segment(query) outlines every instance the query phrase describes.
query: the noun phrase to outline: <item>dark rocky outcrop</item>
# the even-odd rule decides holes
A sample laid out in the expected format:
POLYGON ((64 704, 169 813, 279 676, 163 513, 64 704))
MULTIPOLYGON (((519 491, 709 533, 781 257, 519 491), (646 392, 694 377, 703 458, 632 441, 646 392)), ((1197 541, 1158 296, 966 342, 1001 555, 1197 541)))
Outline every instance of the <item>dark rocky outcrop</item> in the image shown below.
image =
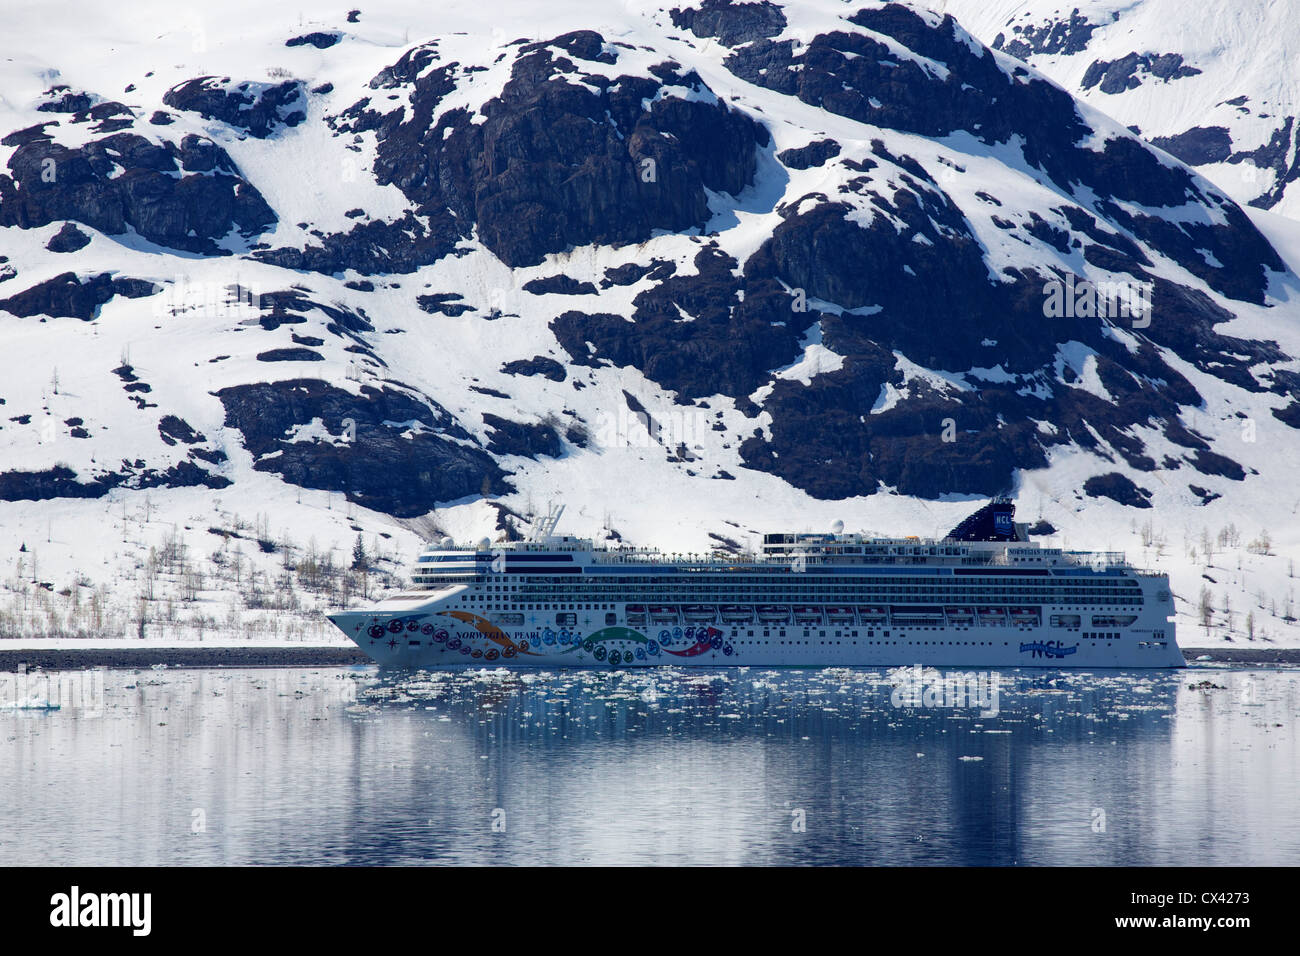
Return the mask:
POLYGON ((1151 492, 1135 484, 1132 480, 1121 474, 1113 472, 1091 477, 1085 481, 1083 490, 1089 497, 1107 497, 1124 505, 1137 508, 1152 508, 1150 501, 1151 492))
POLYGON ((1196 166, 1227 161, 1232 153, 1232 139, 1226 127, 1214 126, 1212 127, 1194 127, 1176 135, 1152 138, 1153 145, 1164 149, 1185 163, 1196 166))
POLYGON ((688 30, 699 38, 716 38, 722 45, 730 47, 757 39, 778 35, 788 23, 781 7, 767 0, 748 2, 741 0, 704 0, 698 8, 675 8, 669 12, 673 26, 688 30))
POLYGON ((561 294, 566 295, 595 295, 598 291, 592 283, 577 280, 565 275, 556 275, 548 277, 533 279, 523 285, 524 291, 534 295, 561 294))
POLYGON ((78 251, 90 243, 90 237, 71 223, 65 223, 58 233, 50 239, 46 246, 47 250, 57 253, 70 253, 78 251))
POLYGON ((57 85, 46 91, 44 95, 46 101, 40 104, 36 109, 40 112, 75 114, 89 111, 97 98, 84 91, 75 91, 66 85, 57 85))
POLYGON ((629 263, 607 269, 600 283, 602 290, 614 286, 631 286, 645 277, 657 282, 674 274, 676 270, 676 264, 666 260, 655 259, 648 263, 629 263))
POLYGON ((54 277, 9 298, 0 300, 0 309, 21 317, 26 317, 43 314, 53 317, 70 317, 89 321, 97 316, 99 307, 118 295, 133 298, 154 294, 154 285, 144 280, 113 277, 109 272, 83 278, 70 271, 54 277))
POLYGON ((139 460, 133 463, 123 459, 120 471, 99 473, 85 480, 64 464, 40 471, 13 471, 0 474, 0 501, 47 500, 58 498, 101 498, 117 487, 136 489, 203 486, 214 490, 228 487, 233 483, 224 476, 214 474, 190 461, 182 461, 160 472, 139 460))
POLYGON ((678 231, 702 225, 709 218, 705 188, 736 194, 753 179, 757 147, 768 142, 765 129, 719 102, 710 102, 700 77, 665 62, 650 76, 609 77, 582 71, 582 61, 609 64, 617 60, 598 33, 581 31, 522 47, 502 93, 482 106, 483 123, 463 109, 447 110, 433 123, 433 109, 456 84, 457 64, 430 67, 438 55, 428 46, 412 52, 372 81, 372 86, 412 82, 411 107, 383 117, 359 103, 344 114, 342 129, 376 128, 379 140, 375 172, 380 183, 394 183, 446 232, 439 235, 465 237, 472 225, 483 243, 509 266, 535 265, 548 254, 591 243, 614 245, 646 240, 655 229, 678 231), (689 100, 659 92, 671 85, 707 95, 689 100))
POLYGON ((901 43, 909 49, 946 65, 950 72, 941 78, 912 61, 895 62, 887 45, 865 34, 838 32, 817 35, 796 54, 792 41, 757 40, 730 54, 725 65, 741 78, 868 124, 931 137, 943 137, 960 130, 987 144, 1006 143, 1019 136, 1026 161, 1056 186, 1071 196, 1082 183, 1099 196, 1138 201, 1149 207, 1180 206, 1189 201, 1219 205, 1226 223, 1182 222, 1125 214, 1113 203, 1103 203, 1108 218, 1166 250, 1171 257, 1226 296, 1260 303, 1272 272, 1285 271, 1280 259, 1242 212, 1228 200, 1204 197, 1186 169, 1166 165, 1136 138, 1112 137, 1099 150, 1085 147, 1089 132, 1068 93, 1046 81, 1004 73, 993 54, 976 46, 949 15, 933 28, 914 10, 892 3, 858 10, 849 21, 901 43), (1224 268, 1209 265, 1202 250, 1210 252, 1224 268), (1186 229, 1181 239, 1171 234, 1186 229))
POLYGON ((267 362, 307 361, 314 362, 324 361, 324 356, 310 348, 298 347, 285 347, 261 352, 256 357, 258 361, 267 362))
POLYGON ((203 76, 182 83, 164 93, 163 103, 177 110, 195 112, 207 119, 217 120, 257 138, 266 138, 287 127, 294 127, 306 119, 304 85, 298 80, 287 80, 275 85, 250 81, 233 84, 229 77, 203 76))
POLYGON ((516 422, 485 412, 482 417, 489 430, 488 451, 500 455, 514 455, 536 459, 540 456, 559 458, 563 453, 563 445, 553 426, 543 423, 532 424, 516 422))
POLYGON ((558 316, 550 326, 575 364, 593 365, 605 361, 620 366, 635 366, 651 379, 685 397, 702 397, 720 393, 742 398, 767 380, 769 370, 792 361, 798 351, 799 336, 816 318, 816 313, 793 311, 791 295, 769 277, 736 277, 736 261, 711 244, 700 251, 695 260, 696 274, 670 277, 635 297, 632 323, 620 316, 569 311, 558 316), (588 341, 596 346, 594 354, 587 345, 588 341))
POLYGON ((1150 75, 1167 82, 1171 80, 1193 76, 1202 73, 1199 69, 1184 65, 1181 54, 1139 54, 1134 52, 1114 61, 1094 61, 1088 68, 1081 82, 1082 88, 1086 90, 1098 85, 1103 93, 1116 94, 1140 86, 1144 75, 1150 75))
POLYGON ((459 301, 462 297, 456 293, 439 293, 435 294, 425 294, 417 296, 417 305, 422 311, 432 314, 441 314, 453 317, 459 316, 474 309, 470 304, 459 301))
POLYGON ((1290 184, 1300 179, 1300 155, 1293 149, 1293 132, 1296 121, 1296 116, 1286 116, 1280 127, 1274 129, 1268 142, 1254 150, 1235 152, 1229 161, 1235 163, 1248 162, 1262 169, 1271 169, 1274 173, 1274 181, 1268 191, 1250 201, 1249 205, 1269 210, 1280 201, 1290 184))
POLYGON ((1085 49, 1098 25, 1092 23, 1075 8, 1066 20, 1050 20, 1037 25, 1027 24, 1016 25, 1011 28, 1012 35, 1009 39, 1005 34, 999 33, 995 38, 992 45, 993 49, 1000 50, 1027 62, 1033 54, 1057 55, 1078 53, 1085 49))
POLYGON ((506 374, 527 376, 538 375, 556 382, 561 382, 565 380, 567 375, 564 365, 550 358, 538 355, 531 359, 510 361, 502 365, 501 371, 506 374))
POLYGON ((314 32, 292 38, 285 42, 285 47, 295 47, 309 45, 322 50, 333 46, 341 40, 341 34, 334 32, 314 32))
POLYGON ((27 500, 38 501, 59 498, 100 498, 121 482, 112 476, 81 482, 76 473, 64 465, 57 465, 52 468, 41 471, 13 471, 0 473, 0 501, 14 501, 27 500))
POLYGON ((174 445, 178 442, 189 444, 197 444, 207 440, 202 434, 197 432, 184 420, 174 415, 163 415, 159 422, 158 428, 160 436, 165 444, 174 445))
POLYGON ((814 141, 802 147, 787 149, 779 153, 777 157, 781 162, 789 168, 799 170, 822 166, 829 160, 839 155, 842 149, 838 142, 828 139, 814 141))
POLYGON ((1279 409, 1273 409, 1271 413, 1274 417, 1291 427, 1296 429, 1300 429, 1300 401, 1293 400, 1284 407, 1279 409))
POLYGON ((306 320, 305 315, 312 311, 319 311, 329 320, 326 327, 331 334, 349 336, 360 342, 356 337, 358 333, 373 331, 373 326, 362 310, 354 310, 337 303, 327 304, 309 298, 307 294, 297 289, 261 293, 258 301, 263 313, 259 321, 264 330, 272 331, 284 324, 303 324, 306 320))
POLYGON ((273 383, 232 386, 217 393, 226 410, 225 424, 241 431, 246 449, 255 457, 257 470, 277 473, 293 485, 340 492, 359 505, 404 518, 427 513, 439 504, 479 494, 486 483, 491 492, 505 491, 504 473, 483 449, 453 440, 471 438, 444 409, 432 402, 389 387, 362 386, 357 396, 318 380, 300 379, 273 383), (288 434, 295 426, 308 424, 318 417, 333 434, 343 434, 350 419, 355 438, 346 443, 288 441, 288 434))
POLYGON ((228 254, 214 243, 234 231, 245 237, 256 236, 275 221, 275 216, 257 191, 243 179, 223 149, 208 140, 188 135, 179 146, 148 139, 134 133, 120 132, 75 149, 59 145, 43 134, 24 138, 8 162, 9 175, 0 175, 0 226, 38 227, 61 220, 80 222, 108 235, 120 235, 131 229, 148 240, 167 247, 208 254, 228 254))
POLYGON ((365 274, 410 273, 453 252, 461 237, 458 226, 445 213, 419 219, 407 211, 403 218, 391 222, 377 220, 358 223, 346 233, 336 233, 319 237, 319 244, 310 244, 301 249, 286 247, 254 252, 256 258, 287 268, 336 275, 350 269, 365 274))

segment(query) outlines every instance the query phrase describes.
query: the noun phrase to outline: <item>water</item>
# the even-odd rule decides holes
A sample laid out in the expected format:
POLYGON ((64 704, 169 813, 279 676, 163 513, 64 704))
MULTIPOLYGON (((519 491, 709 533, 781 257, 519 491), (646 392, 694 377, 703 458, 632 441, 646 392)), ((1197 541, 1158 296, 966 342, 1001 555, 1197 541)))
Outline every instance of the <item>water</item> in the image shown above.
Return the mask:
POLYGON ((893 706, 913 674, 875 670, 758 670, 514 673, 499 671, 383 676, 373 668, 99 671, 56 710, 0 709, 0 858, 10 864, 680 864, 1300 864, 1300 782, 1296 727, 1300 706, 1300 669, 1196 668, 1180 672, 1067 673, 1009 671, 998 674, 996 707, 893 706))

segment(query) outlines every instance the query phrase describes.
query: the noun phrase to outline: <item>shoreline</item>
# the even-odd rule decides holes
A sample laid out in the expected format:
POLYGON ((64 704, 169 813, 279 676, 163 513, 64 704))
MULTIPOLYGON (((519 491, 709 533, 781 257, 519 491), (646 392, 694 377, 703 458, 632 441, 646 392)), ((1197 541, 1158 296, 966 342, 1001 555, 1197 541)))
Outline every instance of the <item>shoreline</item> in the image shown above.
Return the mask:
POLYGON ((55 647, 7 649, 0 645, 0 672, 13 672, 25 665, 27 669, 62 670, 93 668, 128 669, 146 669, 161 663, 169 668, 268 667, 309 667, 363 665, 374 662, 356 647, 334 646, 279 646, 129 647, 59 648, 55 647))
MULTIPOLYGON (((142 669, 161 664, 169 668, 272 667, 324 667, 373 665, 373 661, 356 647, 321 645, 246 646, 228 645, 186 647, 176 646, 131 647, 127 646, 5 648, 0 643, 0 672, 15 672, 21 669, 64 670, 91 668, 142 669)), ((1300 664, 1300 648, 1188 648, 1183 651, 1188 664, 1300 664)))

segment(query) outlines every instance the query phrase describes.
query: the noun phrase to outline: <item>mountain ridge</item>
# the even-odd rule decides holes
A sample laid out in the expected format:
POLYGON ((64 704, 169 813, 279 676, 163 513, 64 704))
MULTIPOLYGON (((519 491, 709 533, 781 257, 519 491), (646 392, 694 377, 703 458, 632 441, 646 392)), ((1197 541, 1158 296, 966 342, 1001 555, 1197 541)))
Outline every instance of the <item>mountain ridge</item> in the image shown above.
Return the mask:
MULTIPOLYGON (((1194 523, 1197 508, 1246 524, 1253 501, 1283 498, 1300 420, 1294 273, 1248 215, 1221 190, 1010 56, 979 44, 956 20, 907 4, 631 4, 601 26, 580 3, 524 17, 514 37, 455 4, 397 40, 397 9, 295 26, 269 17, 254 38, 214 23, 202 63, 133 72, 126 97, 19 63, 10 90, 40 90, 3 111, 0 212, 9 277, 0 282, 0 329, 22 374, 0 389, 0 511, 24 541, 45 516, 155 495, 200 537, 196 502, 235 499, 273 501, 288 534, 345 544, 354 533, 394 535, 409 553, 422 532, 518 534, 540 499, 579 496, 581 530, 659 543, 734 535, 745 513, 829 515, 853 505, 900 525, 951 526, 976 497, 1010 492, 1048 525, 1085 535, 1093 514, 1116 536, 1153 511, 1194 523), (1098 316, 1091 294, 1115 286, 1147 305, 1139 314, 1098 316), (1049 316, 1053 286, 1090 293, 1049 316)), ((65 540, 61 574, 89 563, 65 540)))

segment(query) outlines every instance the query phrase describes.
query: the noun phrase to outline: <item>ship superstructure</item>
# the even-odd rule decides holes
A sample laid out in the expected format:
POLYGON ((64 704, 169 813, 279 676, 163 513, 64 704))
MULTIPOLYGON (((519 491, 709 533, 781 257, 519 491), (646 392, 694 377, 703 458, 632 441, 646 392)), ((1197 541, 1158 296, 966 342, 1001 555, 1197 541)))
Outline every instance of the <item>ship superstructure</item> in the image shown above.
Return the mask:
POLYGON ((759 553, 679 555, 628 547, 597 547, 590 540, 554 534, 561 513, 554 509, 526 541, 458 547, 445 538, 419 555, 410 588, 371 607, 332 614, 331 619, 379 664, 413 667, 482 665, 623 667, 660 665, 847 666, 932 664, 936 666, 1177 667, 1185 663, 1175 639, 1173 602, 1166 574, 1133 568, 1120 553, 1070 552, 1027 542, 1009 501, 995 499, 941 539, 895 538, 837 532, 765 535, 759 553))

